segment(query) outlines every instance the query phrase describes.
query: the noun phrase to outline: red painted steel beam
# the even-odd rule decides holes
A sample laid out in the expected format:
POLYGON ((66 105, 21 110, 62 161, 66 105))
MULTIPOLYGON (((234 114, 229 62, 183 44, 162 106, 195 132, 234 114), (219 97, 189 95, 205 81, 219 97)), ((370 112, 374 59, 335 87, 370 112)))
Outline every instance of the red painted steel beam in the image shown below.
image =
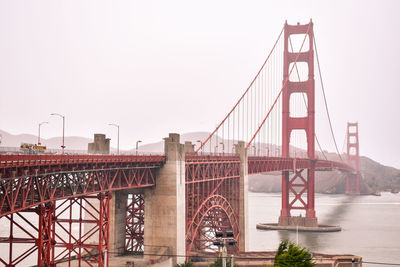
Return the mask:
POLYGON ((21 155, 2 155, 0 159, 0 172, 2 176, 0 180, 0 217, 9 214, 57 200, 73 197, 78 197, 105 192, 124 189, 141 188, 155 186, 156 180, 156 174, 165 161, 165 156, 92 156, 75 156, 21 155))
POLYGON ((331 161, 323 160, 316 160, 296 158, 290 158, 268 157, 248 157, 248 170, 249 174, 264 173, 279 171, 291 171, 301 169, 309 169, 314 161, 315 167, 317 171, 336 169, 341 171, 348 172, 353 172, 354 168, 347 164, 340 162, 331 161))
POLYGON ((144 252, 144 220, 145 202, 144 195, 140 194, 132 194, 128 197, 127 210, 126 223, 126 227, 125 250, 133 252, 144 252))
MULTIPOLYGON (((239 223, 240 167, 240 160, 238 156, 217 156, 187 155, 185 159, 186 191, 186 250, 188 256, 193 251, 215 250, 217 248, 212 243, 215 239, 215 231, 224 231, 229 230, 233 231, 235 240, 239 241, 240 231, 239 223)), ((238 250, 238 246, 235 246, 235 250, 238 250)))
POLYGON ((113 156, 107 155, 0 155, 0 178, 10 178, 22 176, 29 174, 31 175, 52 172, 57 172, 62 170, 91 169, 99 167, 104 168, 111 168, 116 166, 121 167, 134 164, 134 165, 141 164, 163 164, 165 161, 165 156, 129 156, 117 155, 113 156))

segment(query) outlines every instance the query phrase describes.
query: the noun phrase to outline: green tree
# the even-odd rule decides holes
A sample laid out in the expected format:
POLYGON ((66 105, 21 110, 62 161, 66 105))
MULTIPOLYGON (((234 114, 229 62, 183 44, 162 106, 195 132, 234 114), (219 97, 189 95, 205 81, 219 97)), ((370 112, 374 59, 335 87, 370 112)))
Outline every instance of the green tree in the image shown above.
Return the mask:
POLYGON ((286 239, 280 243, 275 257, 274 266, 279 267, 293 266, 294 267, 310 267, 315 266, 315 263, 313 262, 311 253, 305 248, 300 247, 295 244, 291 242, 289 243, 286 239))
POLYGON ((194 267, 194 265, 191 261, 187 262, 189 261, 185 261, 184 263, 180 264, 176 264, 175 267, 194 267))

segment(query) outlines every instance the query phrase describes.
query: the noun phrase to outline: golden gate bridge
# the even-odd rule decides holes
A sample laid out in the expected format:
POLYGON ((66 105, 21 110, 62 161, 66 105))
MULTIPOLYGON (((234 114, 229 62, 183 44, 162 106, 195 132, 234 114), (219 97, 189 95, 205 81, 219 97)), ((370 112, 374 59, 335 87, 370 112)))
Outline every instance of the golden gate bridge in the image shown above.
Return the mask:
POLYGON ((282 205, 278 225, 287 228, 300 221, 293 214, 294 209, 306 212, 301 222, 304 227, 319 227, 315 209, 315 172, 321 170, 339 170, 347 174, 346 194, 359 194, 360 173, 359 162, 358 123, 347 123, 347 156, 345 160, 338 151, 330 120, 326 98, 324 100, 337 157, 330 159, 323 150, 315 132, 315 99, 314 58, 316 58, 322 90, 325 97, 312 21, 304 25, 293 25, 285 24, 265 61, 243 94, 224 118, 205 140, 201 141, 197 149, 190 143, 180 144, 178 134, 171 134, 165 141, 165 155, 0 155, 0 218, 7 221, 7 233, 0 240, 7 253, 0 258, 0 262, 6 266, 22 266, 27 258, 34 255, 38 266, 55 266, 58 262, 75 260, 88 266, 107 266, 110 253, 129 251, 146 251, 146 246, 165 246, 171 248, 171 253, 188 257, 195 252, 216 249, 212 242, 216 231, 232 231, 236 242, 232 252, 246 251, 248 247, 248 230, 247 183, 248 175, 259 173, 282 172, 282 205), (306 149, 301 148, 305 143, 306 149))

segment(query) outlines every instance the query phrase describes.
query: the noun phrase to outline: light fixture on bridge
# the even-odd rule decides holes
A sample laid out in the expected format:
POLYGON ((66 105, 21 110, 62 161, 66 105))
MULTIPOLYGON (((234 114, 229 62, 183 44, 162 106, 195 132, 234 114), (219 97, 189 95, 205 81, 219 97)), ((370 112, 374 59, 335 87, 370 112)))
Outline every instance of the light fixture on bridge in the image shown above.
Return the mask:
POLYGON ((62 154, 64 154, 64 150, 66 146, 65 147, 64 141, 65 125, 65 116, 57 113, 52 113, 49 115, 57 116, 61 117, 63 121, 63 127, 62 140, 62 144, 61 146, 62 150, 62 154))
POLYGON ((195 141, 200 143, 200 147, 203 153, 204 148, 203 146, 203 142, 200 140, 195 141))
POLYGON ((120 127, 119 129, 119 125, 112 123, 110 123, 107 125, 117 127, 118 130, 117 135, 117 155, 119 155, 119 135, 120 137, 119 131, 120 127))
POLYGON ((138 144, 142 142, 143 141, 139 140, 137 141, 136 142, 136 156, 138 153, 138 144))
POLYGON ((41 145, 40 138, 40 131, 41 125, 45 124, 49 124, 48 123, 47 121, 43 122, 42 122, 38 124, 38 145, 41 145))
POLYGON ((222 146, 222 152, 224 155, 224 147, 225 147, 223 142, 220 142, 220 143, 222 146))

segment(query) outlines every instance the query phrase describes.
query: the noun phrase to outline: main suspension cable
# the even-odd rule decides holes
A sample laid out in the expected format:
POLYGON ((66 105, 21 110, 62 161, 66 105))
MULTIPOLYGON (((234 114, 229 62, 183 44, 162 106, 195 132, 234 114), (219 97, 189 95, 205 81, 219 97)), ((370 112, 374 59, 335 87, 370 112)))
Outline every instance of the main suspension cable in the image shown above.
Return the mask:
MULTIPOLYGON (((271 112, 275 106, 283 91, 289 80, 289 78, 294 68, 294 65, 293 65, 289 72, 289 73, 288 77, 284 80, 283 85, 276 98, 264 119, 261 123, 257 129, 257 130, 250 140, 246 146, 246 150, 248 148, 260 130, 269 116, 271 112)), ((300 50, 295 59, 294 63, 297 63, 299 57, 304 45, 306 38, 307 34, 308 35, 310 27, 310 24, 309 24, 305 37, 300 48, 300 50)))
POLYGON ((273 47, 268 55, 267 59, 264 62, 256 75, 246 90, 233 107, 230 111, 216 128, 207 138, 197 149, 196 152, 200 151, 202 148, 210 139, 217 131, 220 127, 228 118, 244 98, 247 94, 250 89, 253 85, 256 80, 259 76, 264 67, 270 58, 270 57, 278 43, 281 37, 284 30, 284 28, 283 27, 273 47))
POLYGON ((316 55, 317 62, 320 79, 323 95, 325 106, 329 123, 330 127, 330 129, 333 139, 337 153, 341 161, 343 161, 343 160, 339 151, 336 140, 334 134, 332 125, 328 108, 325 92, 323 82, 322 77, 319 60, 317 49, 317 47, 315 37, 315 33, 313 38, 316 55))

